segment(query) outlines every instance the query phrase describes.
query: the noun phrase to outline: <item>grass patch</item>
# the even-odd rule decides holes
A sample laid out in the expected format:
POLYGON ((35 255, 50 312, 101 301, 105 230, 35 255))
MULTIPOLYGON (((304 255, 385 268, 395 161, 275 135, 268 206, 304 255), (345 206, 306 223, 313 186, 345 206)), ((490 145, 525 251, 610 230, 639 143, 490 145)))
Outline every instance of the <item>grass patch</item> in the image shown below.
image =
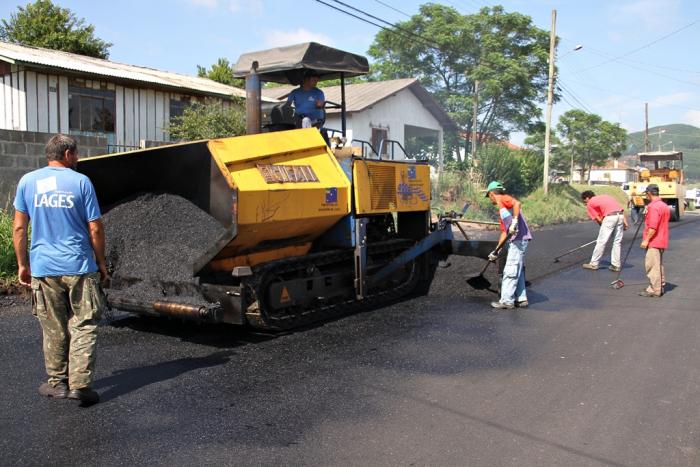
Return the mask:
POLYGON ((0 291, 9 288, 10 285, 17 282, 17 265, 13 247, 12 234, 12 217, 9 210, 0 209, 0 291))

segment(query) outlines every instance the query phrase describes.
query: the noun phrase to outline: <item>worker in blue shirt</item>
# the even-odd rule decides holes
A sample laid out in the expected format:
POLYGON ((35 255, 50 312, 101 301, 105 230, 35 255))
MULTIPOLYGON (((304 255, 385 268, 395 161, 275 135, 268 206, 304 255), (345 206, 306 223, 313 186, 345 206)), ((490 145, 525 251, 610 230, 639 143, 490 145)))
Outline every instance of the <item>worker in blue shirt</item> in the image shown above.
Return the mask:
POLYGON ((301 120, 301 128, 309 128, 313 126, 320 127, 323 123, 325 116, 323 109, 325 105, 325 96, 323 92, 316 87, 319 80, 319 74, 314 70, 309 69, 304 71, 302 85, 290 93, 287 100, 287 104, 293 104, 295 109, 295 117, 301 120))
POLYGON ((75 171, 78 159, 77 143, 73 137, 59 134, 52 137, 46 145, 47 166, 24 175, 18 185, 14 203, 13 242, 18 265, 18 273, 20 284, 31 287, 34 316, 38 317, 43 333, 43 349, 48 381, 40 386, 39 393, 48 397, 80 400, 83 405, 97 403, 99 395, 91 388, 94 372, 97 324, 106 305, 106 299, 99 283, 108 279, 105 257, 105 238, 99 205, 93 186, 88 177, 75 171), (27 256, 27 235, 31 221, 31 246, 27 256))

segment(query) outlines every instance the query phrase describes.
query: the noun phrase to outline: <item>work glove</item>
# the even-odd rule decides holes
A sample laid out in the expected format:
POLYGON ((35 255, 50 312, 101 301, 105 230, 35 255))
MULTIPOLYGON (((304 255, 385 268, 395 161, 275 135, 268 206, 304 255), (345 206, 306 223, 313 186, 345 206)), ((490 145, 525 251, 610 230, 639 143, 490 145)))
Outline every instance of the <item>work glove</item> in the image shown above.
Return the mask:
POLYGON ((514 216, 508 230, 508 233, 512 236, 516 236, 518 232, 518 217, 514 216))
POLYGON ((498 258, 498 254, 497 251, 493 250, 495 251, 490 252, 488 256, 488 260, 491 262, 496 262, 498 258))

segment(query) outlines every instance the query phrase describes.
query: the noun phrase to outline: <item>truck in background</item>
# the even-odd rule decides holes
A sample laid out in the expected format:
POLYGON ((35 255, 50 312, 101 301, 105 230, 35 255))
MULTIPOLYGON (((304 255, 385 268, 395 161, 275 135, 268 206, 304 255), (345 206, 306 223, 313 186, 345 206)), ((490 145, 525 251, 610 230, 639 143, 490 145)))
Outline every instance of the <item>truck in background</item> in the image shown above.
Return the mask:
POLYGON ((649 184, 656 184, 659 188, 659 194, 663 201, 669 205, 672 221, 679 221, 685 210, 685 193, 683 167, 683 153, 679 151, 656 151, 637 154, 642 168, 639 173, 639 181, 629 184, 630 208, 639 215, 645 207, 646 199, 644 191, 649 184))

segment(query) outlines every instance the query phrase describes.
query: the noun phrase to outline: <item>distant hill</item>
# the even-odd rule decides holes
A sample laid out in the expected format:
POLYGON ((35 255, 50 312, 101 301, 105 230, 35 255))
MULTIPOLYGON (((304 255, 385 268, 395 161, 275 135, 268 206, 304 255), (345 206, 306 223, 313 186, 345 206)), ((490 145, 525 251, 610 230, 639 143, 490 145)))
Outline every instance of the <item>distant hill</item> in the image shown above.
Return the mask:
MULTIPOLYGON (((700 128, 689 125, 681 124, 672 124, 649 128, 649 138, 650 150, 654 151, 658 149, 659 135, 655 134, 662 130, 666 131, 660 135, 660 141, 662 145, 662 150, 671 150, 675 147, 676 150, 684 152, 684 164, 687 181, 700 181, 700 128)), ((639 152, 644 152, 644 131, 628 134, 628 146, 625 156, 632 156, 639 152)))

